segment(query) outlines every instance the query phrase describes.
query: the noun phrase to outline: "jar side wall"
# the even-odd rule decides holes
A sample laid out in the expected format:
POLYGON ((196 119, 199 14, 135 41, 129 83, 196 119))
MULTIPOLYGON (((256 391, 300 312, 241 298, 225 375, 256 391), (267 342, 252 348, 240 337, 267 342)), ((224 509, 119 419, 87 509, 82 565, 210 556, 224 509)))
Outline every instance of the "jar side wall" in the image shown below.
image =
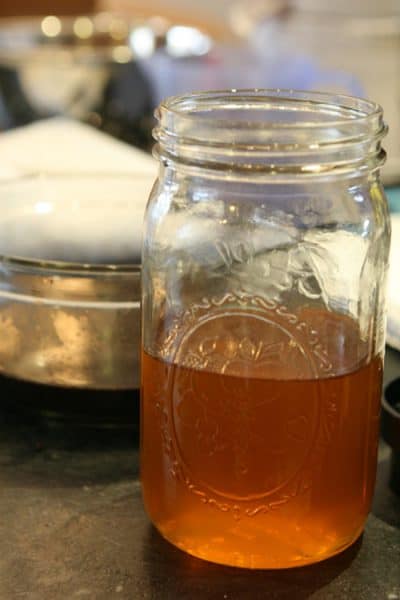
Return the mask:
MULTIPOLYGON (((304 311, 344 316, 352 320, 360 340, 354 360, 361 363, 382 350, 382 332, 383 315, 384 265, 387 260, 388 245, 387 241, 388 217, 382 188, 376 179, 358 179, 357 183, 344 181, 323 187, 317 185, 276 187, 261 185, 217 185, 204 179, 192 180, 169 172, 169 185, 150 201, 143 261, 143 286, 146 291, 143 303, 143 312, 145 321, 144 344, 154 354, 175 327, 174 322, 194 306, 201 307, 205 302, 215 306, 230 294, 226 308, 230 310, 243 304, 243 297, 259 299, 281 311, 294 314, 300 319, 304 311)), ((352 366, 337 365, 339 372, 352 366)), ((262 311, 261 305, 252 308, 262 311)))

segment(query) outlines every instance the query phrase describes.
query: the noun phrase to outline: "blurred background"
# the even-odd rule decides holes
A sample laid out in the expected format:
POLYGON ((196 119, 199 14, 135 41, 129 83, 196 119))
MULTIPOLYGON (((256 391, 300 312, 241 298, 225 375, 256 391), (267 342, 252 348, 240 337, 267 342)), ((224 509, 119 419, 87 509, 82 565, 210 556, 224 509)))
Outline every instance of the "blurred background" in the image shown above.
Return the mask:
POLYGON ((195 3, 187 0, 57 0, 2 0, 0 7, 0 129, 4 131, 45 118, 62 115, 87 123, 133 145, 146 149, 151 146, 152 111, 161 99, 168 95, 202 89, 253 87, 277 87, 338 92, 367 97, 383 104, 390 133, 386 145, 390 158, 384 172, 385 183, 397 183, 400 179, 400 2, 394 0, 209 0, 195 3))

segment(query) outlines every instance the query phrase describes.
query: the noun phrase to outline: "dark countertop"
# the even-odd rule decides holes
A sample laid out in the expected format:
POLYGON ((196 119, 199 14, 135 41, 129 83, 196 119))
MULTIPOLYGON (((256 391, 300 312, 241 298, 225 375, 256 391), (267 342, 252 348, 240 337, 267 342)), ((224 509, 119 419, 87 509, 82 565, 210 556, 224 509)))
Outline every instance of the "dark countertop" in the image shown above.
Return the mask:
MULTIPOLYGON (((0 402, 0 599, 56 600, 60 599, 199 600, 256 600, 260 599, 299 600, 311 598, 317 600, 400 600, 400 499, 387 488, 390 449, 382 442, 380 449, 378 476, 374 505, 363 538, 341 555, 314 566, 286 571, 250 571, 217 566, 190 557, 165 542, 150 525, 142 506, 138 476, 138 433, 80 431, 69 426, 50 427, 39 420, 28 423, 17 412, 10 414, 0 402)), ((400 354, 388 350, 385 372, 386 383, 400 374, 400 354)))

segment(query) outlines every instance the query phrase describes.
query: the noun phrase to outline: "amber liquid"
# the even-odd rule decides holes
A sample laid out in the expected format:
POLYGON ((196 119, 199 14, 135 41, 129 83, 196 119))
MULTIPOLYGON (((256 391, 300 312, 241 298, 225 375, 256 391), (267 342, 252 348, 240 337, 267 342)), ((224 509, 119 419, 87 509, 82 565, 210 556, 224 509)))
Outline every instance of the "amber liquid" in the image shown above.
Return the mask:
POLYGON ((252 568, 283 568, 311 563, 327 558, 349 546, 361 534, 370 506, 375 479, 382 366, 382 360, 377 357, 341 375, 318 378, 298 378, 295 363, 281 355, 278 362, 285 368, 285 377, 281 379, 278 368, 265 368, 265 376, 240 363, 234 367, 239 375, 169 363, 143 352, 142 362, 141 467, 144 502, 151 519, 163 536, 180 548, 200 558, 223 564, 252 568))

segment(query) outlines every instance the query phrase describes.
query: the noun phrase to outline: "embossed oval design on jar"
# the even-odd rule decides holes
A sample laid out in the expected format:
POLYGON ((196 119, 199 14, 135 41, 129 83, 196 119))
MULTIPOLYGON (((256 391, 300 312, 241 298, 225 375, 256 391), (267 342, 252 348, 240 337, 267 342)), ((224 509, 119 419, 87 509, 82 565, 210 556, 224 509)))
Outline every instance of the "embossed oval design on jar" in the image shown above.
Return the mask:
POLYGON ((188 478, 198 485, 223 498, 240 501, 258 499, 278 491, 297 475, 307 460, 317 433, 319 417, 318 385, 305 404, 299 385, 299 372, 303 379, 303 387, 308 379, 315 379, 316 369, 313 357, 284 326, 257 312, 222 310, 200 319, 182 338, 174 362, 180 367, 174 371, 169 410, 176 455, 188 478))

